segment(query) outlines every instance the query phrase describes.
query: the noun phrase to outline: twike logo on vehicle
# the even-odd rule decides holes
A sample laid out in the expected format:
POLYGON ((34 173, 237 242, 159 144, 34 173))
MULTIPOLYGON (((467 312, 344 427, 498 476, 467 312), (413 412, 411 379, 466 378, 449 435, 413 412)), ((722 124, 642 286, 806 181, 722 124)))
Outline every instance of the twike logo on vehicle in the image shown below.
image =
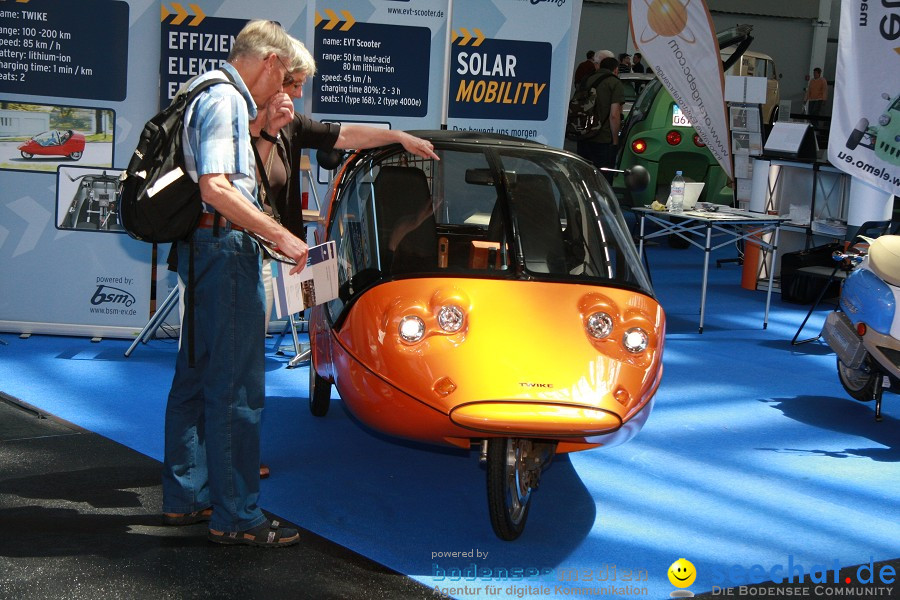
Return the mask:
POLYGON ((121 289, 103 285, 102 284, 97 286, 96 290, 90 301, 92 305, 98 305, 106 303, 120 304, 129 307, 135 303, 135 297, 130 293, 121 289))
POLYGON ((519 382, 520 387, 533 388, 540 388, 549 389, 554 387, 552 383, 523 382, 519 382))

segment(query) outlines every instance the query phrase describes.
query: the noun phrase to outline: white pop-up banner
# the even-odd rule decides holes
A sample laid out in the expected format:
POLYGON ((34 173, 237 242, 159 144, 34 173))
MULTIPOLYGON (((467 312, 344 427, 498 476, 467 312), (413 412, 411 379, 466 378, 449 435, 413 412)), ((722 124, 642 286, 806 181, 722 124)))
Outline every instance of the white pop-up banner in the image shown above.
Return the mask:
POLYGON ((730 142, 724 99, 724 77, 718 43, 709 11, 702 0, 685 3, 675 0, 657 0, 651 3, 644 0, 629 0, 629 18, 634 42, 653 67, 656 74, 723 168, 729 177, 733 176, 730 142))
POLYGON ((842 3, 833 109, 828 148, 828 158, 832 164, 859 179, 890 194, 900 195, 900 41, 900 17, 897 12, 898 2, 864 3, 865 11, 856 3, 846 1, 842 3))

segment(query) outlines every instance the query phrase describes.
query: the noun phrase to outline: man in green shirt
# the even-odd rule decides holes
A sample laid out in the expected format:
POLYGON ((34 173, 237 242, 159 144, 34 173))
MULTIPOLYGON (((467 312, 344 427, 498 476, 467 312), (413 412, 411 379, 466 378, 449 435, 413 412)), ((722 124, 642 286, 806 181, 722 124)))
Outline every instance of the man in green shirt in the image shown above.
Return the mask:
MULTIPOLYGON (((625 101, 624 88, 621 81, 617 78, 619 62, 616 58, 604 58, 600 63, 598 72, 594 76, 599 82, 596 87, 596 98, 594 106, 595 115, 603 124, 598 134, 590 139, 578 141, 577 153, 588 160, 598 168, 615 168, 618 149, 619 136, 622 119, 622 108, 625 101), (612 74, 613 76, 601 77, 605 74, 612 74)), ((602 172, 609 182, 612 183, 613 173, 609 172, 602 172)))

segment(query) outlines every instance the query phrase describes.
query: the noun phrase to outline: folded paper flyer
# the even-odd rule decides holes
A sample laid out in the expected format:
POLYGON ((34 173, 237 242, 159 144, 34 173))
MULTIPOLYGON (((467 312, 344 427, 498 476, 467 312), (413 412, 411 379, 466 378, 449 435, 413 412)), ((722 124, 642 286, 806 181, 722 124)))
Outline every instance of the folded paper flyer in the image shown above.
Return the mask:
POLYGON ((278 318, 284 318, 291 314, 299 313, 308 308, 337 298, 338 286, 336 244, 334 240, 309 248, 307 264, 302 271, 294 275, 289 275, 292 265, 271 261, 276 313, 278 318))

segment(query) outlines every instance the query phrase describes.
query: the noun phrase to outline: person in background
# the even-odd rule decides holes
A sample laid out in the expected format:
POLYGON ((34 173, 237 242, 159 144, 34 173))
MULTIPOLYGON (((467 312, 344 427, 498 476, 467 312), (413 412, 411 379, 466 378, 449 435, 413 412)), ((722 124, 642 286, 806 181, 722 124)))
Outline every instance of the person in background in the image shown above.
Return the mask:
POLYGON ((822 76, 822 69, 817 67, 813 71, 813 78, 810 80, 805 93, 804 101, 808 103, 807 114, 812 117, 818 117, 821 111, 822 105, 827 99, 828 88, 827 82, 822 76))
POLYGON ((601 61, 605 58, 614 58, 615 54, 610 50, 599 50, 594 53, 593 59, 592 59, 595 64, 595 71, 599 69, 599 65, 601 61))
MULTIPOLYGON (((199 225, 188 240, 178 242, 178 272, 194 301, 187 312, 189 342, 180 345, 165 415, 165 445, 163 467, 163 523, 182 526, 209 520, 208 540, 222 544, 270 547, 294 545, 299 541, 299 532, 265 516, 259 506, 260 422, 265 393, 263 288, 261 278, 261 247, 255 235, 274 242, 282 254, 297 264, 290 270, 296 274, 306 265, 307 244, 262 211, 256 197, 257 180, 248 121, 256 116, 257 108, 278 92, 296 59, 292 38, 275 21, 250 21, 236 37, 228 59, 220 70, 228 73, 236 85, 213 85, 190 104, 184 116, 184 164, 189 175, 198 181, 204 209, 199 225)), ((191 85, 222 75, 218 70, 194 78, 191 85)))
MULTIPOLYGON (((598 135, 588 140, 578 141, 577 153, 588 160, 598 168, 615 168, 618 149, 618 143, 622 117, 622 107, 625 101, 624 88, 622 83, 615 75, 604 79, 598 84, 594 108, 596 116, 603 124, 598 135)), ((618 76, 619 61, 613 57, 607 57, 600 61, 598 75, 608 72, 618 76)), ((613 173, 600 171, 608 181, 612 184, 613 173)))
POLYGON ((635 53, 632 58, 631 72, 638 73, 645 73, 645 67, 642 61, 642 53, 635 53))
MULTIPOLYGON (((292 38, 296 61, 282 83, 282 90, 269 98, 250 125, 250 134, 264 171, 267 185, 261 185, 260 194, 264 211, 278 218, 282 225, 298 237, 305 238, 306 234, 302 214, 302 202, 300 162, 303 151, 309 149, 328 151, 335 149, 365 149, 399 142, 409 152, 423 158, 438 159, 430 142, 401 131, 354 124, 324 123, 312 119, 295 111, 293 101, 302 99, 304 83, 314 75, 316 68, 314 58, 301 41, 292 38)), ((266 319, 270 318, 273 299, 271 259, 264 259, 262 271, 266 305, 266 319)), ((271 472, 267 464, 260 464, 260 474, 264 479, 271 472)))
POLYGON ((631 73, 631 57, 627 53, 623 53, 619 55, 619 60, 618 73, 631 73))
POLYGON ((596 65, 593 60, 595 53, 593 50, 589 50, 586 54, 586 60, 577 65, 573 77, 573 83, 576 87, 580 81, 585 77, 596 72, 596 65))

